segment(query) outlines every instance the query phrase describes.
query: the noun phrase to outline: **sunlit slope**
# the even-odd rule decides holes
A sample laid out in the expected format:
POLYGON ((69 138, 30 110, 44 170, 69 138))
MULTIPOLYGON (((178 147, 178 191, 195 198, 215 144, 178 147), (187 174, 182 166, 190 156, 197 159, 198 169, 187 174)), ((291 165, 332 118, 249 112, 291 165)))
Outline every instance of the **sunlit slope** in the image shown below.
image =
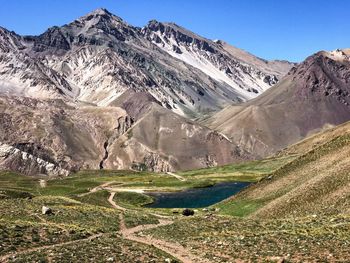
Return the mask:
POLYGON ((301 154, 299 156, 261 181, 250 187, 230 200, 224 202, 219 205, 222 209, 223 213, 241 216, 248 216, 258 218, 270 218, 327 214, 349 213, 350 204, 350 122, 338 127, 313 136, 280 152, 279 155, 301 154))

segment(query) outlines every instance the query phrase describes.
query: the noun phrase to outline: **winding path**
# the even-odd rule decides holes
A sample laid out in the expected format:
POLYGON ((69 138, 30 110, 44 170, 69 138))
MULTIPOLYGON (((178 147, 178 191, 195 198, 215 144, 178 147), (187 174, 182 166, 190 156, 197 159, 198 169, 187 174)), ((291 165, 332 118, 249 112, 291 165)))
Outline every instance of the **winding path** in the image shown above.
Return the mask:
MULTIPOLYGON (((116 192, 112 191, 108 197, 108 201, 112 207, 121 211, 119 216, 120 220, 120 228, 119 232, 122 236, 122 237, 131 241, 137 242, 156 247, 157 248, 172 256, 183 263, 190 263, 194 262, 199 263, 211 263, 206 259, 200 258, 199 256, 192 254, 189 250, 178 244, 166 241, 149 236, 141 236, 142 231, 153 229, 159 227, 173 224, 175 222, 169 219, 169 217, 153 213, 152 215, 158 217, 159 224, 140 225, 132 228, 127 228, 125 224, 124 213, 127 209, 116 204, 114 200, 116 192)), ((14 258, 20 255, 64 246, 93 240, 110 233, 99 233, 86 238, 49 245, 25 249, 23 250, 14 252, 0 257, 0 262, 8 262, 9 258, 14 258)), ((108 185, 114 182, 109 182, 96 187, 90 190, 89 193, 95 192, 101 190, 109 190, 108 185)), ((39 216, 39 220, 46 221, 39 216)), ((86 193, 82 195, 89 194, 86 193)))
MULTIPOLYGON (((153 229, 159 227, 169 225, 174 223, 174 220, 164 219, 164 216, 153 214, 158 217, 159 224, 140 225, 132 228, 127 228, 125 224, 123 212, 120 215, 120 232, 124 238, 133 241, 156 247, 184 263, 190 263, 194 262, 205 263, 209 263, 209 261, 201 258, 193 254, 181 245, 154 238, 150 236, 142 236, 136 234, 138 233, 147 230, 153 229)), ((117 205, 113 199, 115 195, 115 192, 112 192, 108 200, 113 207, 122 211, 126 211, 126 209, 117 205)))

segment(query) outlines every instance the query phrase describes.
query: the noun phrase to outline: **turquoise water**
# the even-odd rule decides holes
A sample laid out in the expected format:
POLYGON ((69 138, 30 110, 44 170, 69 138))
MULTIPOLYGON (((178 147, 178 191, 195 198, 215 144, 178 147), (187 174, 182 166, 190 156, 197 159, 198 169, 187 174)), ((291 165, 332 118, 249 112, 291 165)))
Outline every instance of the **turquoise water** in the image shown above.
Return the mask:
POLYGON ((146 193, 155 199, 154 203, 145 206, 147 207, 154 208, 197 208, 206 207, 221 201, 235 194, 250 184, 246 182, 229 182, 227 183, 220 183, 215 185, 211 187, 203 188, 197 188, 179 192, 159 193, 146 193))

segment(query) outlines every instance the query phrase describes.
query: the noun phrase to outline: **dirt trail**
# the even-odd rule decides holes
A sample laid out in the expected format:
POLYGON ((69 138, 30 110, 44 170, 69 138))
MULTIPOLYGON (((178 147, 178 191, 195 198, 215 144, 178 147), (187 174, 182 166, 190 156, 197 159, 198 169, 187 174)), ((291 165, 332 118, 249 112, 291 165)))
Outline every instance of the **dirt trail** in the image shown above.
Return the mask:
POLYGON ((124 238, 132 241, 142 243, 148 245, 153 246, 163 251, 172 256, 178 260, 184 263, 190 263, 194 262, 203 263, 209 263, 209 261, 201 258, 191 253, 185 248, 181 245, 154 238, 150 236, 141 236, 137 234, 143 231, 153 229, 155 228, 172 224, 173 222, 172 220, 168 220, 160 219, 158 224, 143 225, 137 226, 133 228, 126 228, 124 221, 123 214, 120 217, 120 232, 124 238))
POLYGON ((89 192, 84 193, 77 195, 80 197, 82 197, 88 195, 92 193, 94 193, 98 191, 104 190, 111 184, 115 183, 115 181, 110 181, 112 182, 108 182, 95 187, 89 190, 89 192))
POLYGON ((110 197, 109 195, 108 201, 112 206, 113 207, 117 209, 122 211, 126 211, 126 209, 125 208, 118 205, 117 205, 113 199, 114 199, 116 192, 111 192, 110 197))
MULTIPOLYGON (((194 262, 203 263, 209 263, 209 261, 201 258, 191 253, 185 248, 181 245, 154 238, 149 236, 144 236, 136 235, 140 232, 147 230, 153 229, 159 227, 168 225, 173 224, 173 220, 165 219, 163 215, 152 214, 158 217, 159 223, 157 224, 140 225, 132 228, 127 228, 125 224, 123 212, 120 215, 120 232, 124 238, 133 241, 156 247, 184 263, 190 263, 194 262)), ((117 205, 113 199, 115 195, 115 192, 112 192, 108 200, 113 207, 122 211, 126 211, 126 209, 117 205)))
MULTIPOLYGON (((97 186, 89 190, 88 192, 80 194, 77 196, 82 197, 98 191, 105 190, 111 192, 128 192, 143 193, 146 191, 151 190, 153 189, 140 188, 134 189, 136 188, 118 187, 114 186, 109 186, 115 183, 117 182, 115 181, 111 181, 97 186)), ((118 183, 119 186, 120 186, 126 183, 118 183)))
POLYGON ((185 178, 181 176, 171 172, 167 172, 167 174, 172 176, 181 181, 186 181, 186 178, 185 178))
MULTIPOLYGON (((173 224, 173 220, 169 220, 169 218, 163 215, 153 214, 158 217, 159 223, 157 224, 140 225, 132 228, 127 228, 125 224, 124 213, 127 209, 116 204, 114 200, 116 192, 111 192, 108 201, 112 206, 112 207, 121 211, 120 216, 120 229, 119 231, 123 238, 127 239, 131 241, 137 242, 156 247, 157 248, 172 256, 180 261, 184 263, 190 263, 194 262, 199 263, 209 263, 209 261, 205 259, 199 257, 193 254, 188 250, 179 244, 169 242, 149 236, 142 236, 140 235, 142 231, 153 229, 159 227, 168 225, 173 224)), ((81 242, 90 241, 98 238, 106 234, 103 233, 98 233, 100 234, 93 235, 87 238, 70 241, 44 246, 26 249, 21 251, 19 251, 6 255, 0 257, 0 262, 8 262, 9 259, 17 256, 42 250, 51 249, 81 242)), ((114 182, 109 182, 91 189, 89 193, 94 192, 105 189, 110 184, 114 182)))

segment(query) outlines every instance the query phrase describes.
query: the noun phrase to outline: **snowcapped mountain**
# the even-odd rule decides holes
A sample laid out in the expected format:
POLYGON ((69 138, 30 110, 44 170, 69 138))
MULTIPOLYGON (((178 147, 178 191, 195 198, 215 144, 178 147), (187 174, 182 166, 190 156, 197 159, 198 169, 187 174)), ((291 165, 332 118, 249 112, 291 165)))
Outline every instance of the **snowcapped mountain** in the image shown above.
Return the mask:
POLYGON ((13 94, 41 98, 61 98, 72 101, 83 101, 101 106, 107 106, 123 94, 132 91, 143 91, 149 93, 164 107, 184 116, 193 118, 222 108, 226 105, 251 99, 277 82, 291 67, 290 63, 265 61, 237 49, 233 52, 231 47, 223 42, 214 42, 203 38, 173 24, 164 24, 152 21, 142 29, 129 25, 120 18, 103 9, 98 9, 66 25, 51 28, 39 36, 20 36, 2 28, 0 32, 0 93, 13 94))

